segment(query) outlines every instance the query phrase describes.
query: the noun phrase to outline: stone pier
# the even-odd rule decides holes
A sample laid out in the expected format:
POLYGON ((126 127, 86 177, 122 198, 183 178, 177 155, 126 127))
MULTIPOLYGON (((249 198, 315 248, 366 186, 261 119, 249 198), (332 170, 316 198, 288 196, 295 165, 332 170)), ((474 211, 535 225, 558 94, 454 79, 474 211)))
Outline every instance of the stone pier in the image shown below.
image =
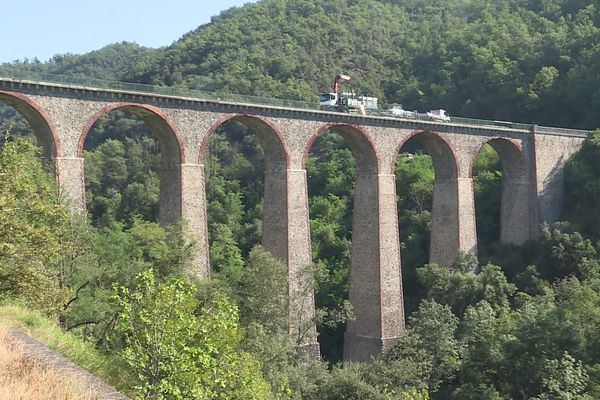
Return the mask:
POLYGON ((23 81, 0 77, 0 100, 13 107, 28 120, 42 149, 42 156, 53 159, 61 193, 75 212, 85 212, 85 176, 83 148, 87 134, 98 118, 113 110, 125 110, 140 116, 152 129, 161 146, 160 221, 167 224, 183 219, 185 228, 198 245, 190 275, 210 278, 204 159, 209 138, 223 124, 231 120, 244 125, 259 138, 265 157, 265 179, 263 221, 263 246, 288 265, 290 305, 290 332, 304 337, 303 344, 317 355, 314 321, 314 298, 302 275, 303 268, 312 263, 305 160, 315 139, 327 130, 341 134, 357 159, 357 174, 354 198, 349 298, 357 319, 348 323, 345 339, 344 359, 365 361, 377 356, 394 344, 404 328, 404 318, 399 233, 396 198, 395 160, 403 145, 412 137, 421 142, 433 160, 435 171, 430 261, 449 266, 460 251, 475 253, 477 248, 472 171, 474 160, 482 146, 488 143, 494 147, 502 160, 503 174, 501 205, 501 240, 518 244, 538 237, 541 223, 554 221, 559 215, 562 198, 563 165, 590 135, 585 131, 502 123, 477 124, 346 114, 278 106, 251 104, 41 82, 23 81))

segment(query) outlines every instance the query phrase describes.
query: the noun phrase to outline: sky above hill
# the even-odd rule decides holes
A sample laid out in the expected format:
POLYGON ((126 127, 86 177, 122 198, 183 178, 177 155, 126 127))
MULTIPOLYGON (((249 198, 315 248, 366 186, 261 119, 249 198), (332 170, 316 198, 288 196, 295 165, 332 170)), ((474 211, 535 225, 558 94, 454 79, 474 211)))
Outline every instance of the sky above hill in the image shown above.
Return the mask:
POLYGON ((0 63, 35 58, 45 62, 55 55, 69 53, 80 54, 99 49, 109 44, 125 41, 134 42, 147 47, 159 47, 169 45, 185 34, 203 24, 210 22, 210 18, 231 7, 256 2, 256 0, 110 0, 97 1, 75 0, 17 0, 2 2, 2 22, 0 26, 0 63))

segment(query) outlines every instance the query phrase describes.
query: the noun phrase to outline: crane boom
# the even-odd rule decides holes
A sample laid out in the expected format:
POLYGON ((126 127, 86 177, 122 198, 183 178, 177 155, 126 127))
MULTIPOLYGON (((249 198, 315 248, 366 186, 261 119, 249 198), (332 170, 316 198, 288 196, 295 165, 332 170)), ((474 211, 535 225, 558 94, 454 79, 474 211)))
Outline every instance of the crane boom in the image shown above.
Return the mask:
POLYGON ((339 87, 341 83, 346 83, 350 81, 351 77, 347 75, 339 74, 335 76, 335 79, 332 88, 334 93, 338 93, 339 91, 339 87))
POLYGON ((360 96, 356 97, 349 82, 351 78, 350 76, 342 74, 337 74, 334 80, 331 93, 320 93, 320 108, 323 110, 329 110, 341 112, 356 112, 366 116, 368 110, 377 109, 377 98, 375 97, 360 96), (345 92, 341 92, 341 84, 348 84, 349 91, 345 92))

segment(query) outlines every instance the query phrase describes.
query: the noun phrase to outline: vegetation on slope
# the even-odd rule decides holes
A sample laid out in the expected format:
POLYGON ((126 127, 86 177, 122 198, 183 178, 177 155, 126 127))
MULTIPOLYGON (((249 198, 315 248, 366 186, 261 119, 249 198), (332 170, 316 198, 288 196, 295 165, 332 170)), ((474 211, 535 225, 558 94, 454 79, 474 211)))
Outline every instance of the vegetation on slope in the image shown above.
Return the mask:
MULTIPOLYGON (((56 318, 64 329, 70 330, 108 354, 124 358, 141 371, 135 384, 142 396, 197 390, 198 397, 212 389, 184 377, 153 382, 135 342, 138 322, 163 317, 160 298, 166 293, 181 296, 181 306, 164 327, 175 330, 183 320, 196 325, 208 318, 231 329, 236 339, 217 350, 260 372, 260 376, 245 373, 256 396, 268 389, 274 398, 307 399, 403 399, 414 398, 455 399, 596 398, 600 396, 597 319, 599 314, 598 191, 600 144, 597 134, 567 166, 565 218, 572 221, 545 228, 539 242, 517 247, 498 243, 500 170, 496 153, 484 147, 474 171, 478 236, 483 263, 465 255, 452 266, 427 265, 434 174, 430 157, 417 145, 397 160, 396 173, 404 283, 409 325, 395 349, 371 364, 303 362, 287 329, 285 266, 257 247, 261 235, 262 151, 251 131, 238 124, 228 124, 211 139, 207 161, 207 188, 213 283, 181 281, 191 247, 178 228, 164 229, 154 223, 157 215, 159 148, 140 119, 114 111, 97 124, 86 144, 87 199, 93 226, 71 220, 57 201, 51 179, 33 156, 33 148, 21 141, 4 145, 0 166, 17 178, 0 189, 0 299, 17 299, 56 318), (224 313, 205 315, 202 307, 225 298, 224 313), (36 236, 24 235, 13 244, 10 232, 29 227, 34 220, 36 236), (26 202, 22 190, 33 190, 36 201, 26 202), (50 288, 47 296, 35 296, 41 287, 50 288), (14 207, 23 211, 13 215, 6 211, 14 207), (193 319, 181 317, 193 310, 193 319)), ((14 67, 98 75, 102 77, 315 101, 318 90, 327 88, 336 72, 351 74, 357 92, 378 95, 384 103, 402 101, 408 109, 444 106, 451 114, 590 128, 598 125, 598 114, 589 110, 598 104, 599 18, 598 4, 582 0, 481 1, 451 0, 441 5, 433 1, 328 0, 317 3, 303 0, 267 0, 225 12, 167 48, 153 50, 127 44, 111 46, 88 55, 58 57, 49 64, 25 63, 14 67)), ((355 161, 340 137, 327 133, 314 144, 307 164, 314 261, 317 265, 317 305, 332 318, 318 328, 327 359, 339 360, 347 308, 347 279, 351 240, 351 216, 355 161)), ((213 354, 200 360, 181 352, 184 364, 195 370, 224 361, 213 354)), ((246 384, 219 369, 230 391, 216 396, 225 399, 246 384)), ((3 108, 14 134, 27 131, 27 125, 12 118, 14 110, 3 108)), ((206 343, 195 337, 190 350, 205 357, 206 343)), ((173 350, 179 345, 175 336, 173 343, 157 343, 173 350)))
MULTIPOLYGON (((125 393, 130 393, 128 383, 131 376, 124 364, 114 357, 110 357, 95 349, 94 345, 65 331, 57 324, 38 312, 20 305, 13 304, 0 306, 0 329, 12 327, 20 328, 66 358, 125 393)), ((42 370, 44 366, 38 364, 30 373, 32 379, 38 379, 38 384, 45 384, 43 380, 35 375, 42 370)), ((49 393, 47 398, 67 398, 58 396, 51 397, 49 393)), ((18 395, 4 397, 7 398, 19 398, 18 395)), ((7 380, 10 376, 1 373, 7 380)), ((15 390, 19 387, 15 380, 15 390)), ((72 396, 73 399, 81 397, 72 396)), ((7 342, 2 342, 5 346, 7 342)), ((18 352, 15 356, 19 356, 18 352)))

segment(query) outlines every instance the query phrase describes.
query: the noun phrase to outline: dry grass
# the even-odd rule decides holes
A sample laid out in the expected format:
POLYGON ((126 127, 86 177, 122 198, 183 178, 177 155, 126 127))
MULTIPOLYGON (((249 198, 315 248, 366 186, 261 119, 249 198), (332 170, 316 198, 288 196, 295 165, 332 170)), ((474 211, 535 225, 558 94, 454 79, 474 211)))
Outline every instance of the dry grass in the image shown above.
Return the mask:
POLYGON ((0 400, 38 400, 43 399, 54 400, 94 400, 98 398, 81 385, 54 371, 26 358, 21 348, 8 342, 5 330, 0 329, 0 400))
MULTIPOLYGON (((132 378, 130 370, 116 357, 111 357, 96 350, 92 344, 84 341, 64 331, 54 322, 44 317, 37 312, 15 304, 0 304, 0 331, 4 328, 19 328, 48 347, 105 382, 113 386, 122 393, 133 396, 130 386, 132 378)), ((0 400, 5 400, 1 396, 0 400)))

